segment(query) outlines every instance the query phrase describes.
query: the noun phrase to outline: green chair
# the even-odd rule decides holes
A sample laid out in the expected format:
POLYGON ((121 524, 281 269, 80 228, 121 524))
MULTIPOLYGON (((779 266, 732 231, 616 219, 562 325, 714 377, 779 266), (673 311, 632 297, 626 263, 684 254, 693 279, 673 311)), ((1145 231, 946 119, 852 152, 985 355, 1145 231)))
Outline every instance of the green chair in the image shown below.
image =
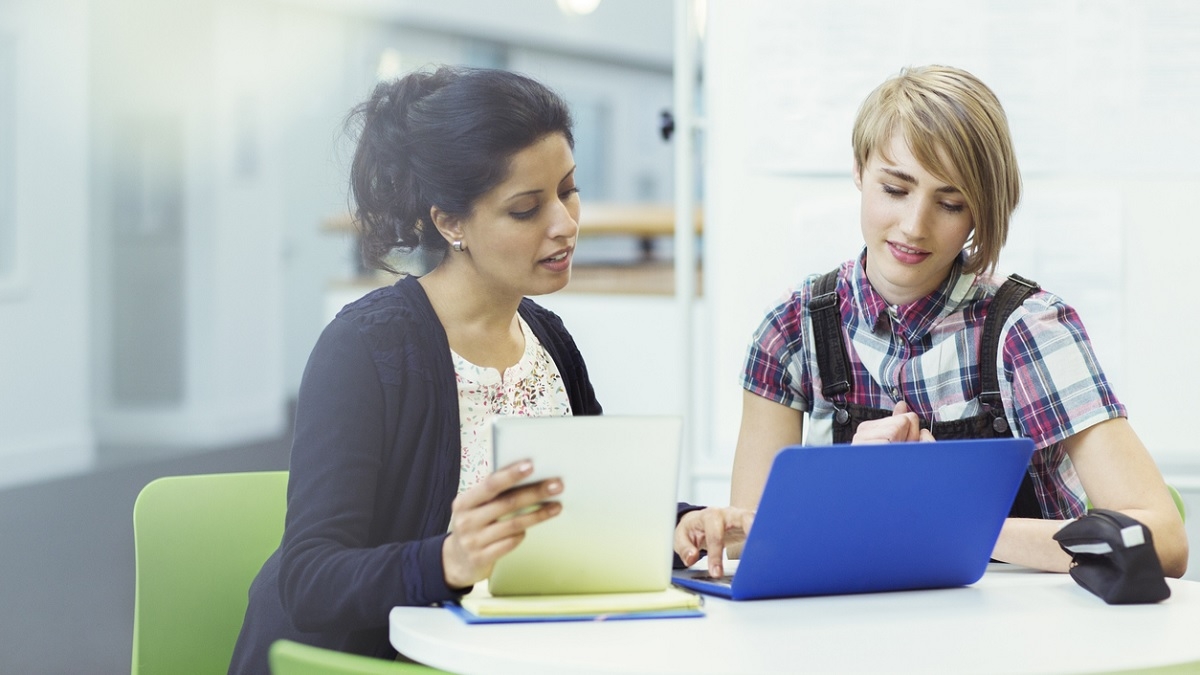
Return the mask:
POLYGON ((1114 671, 1103 671, 1102 675, 1195 675, 1200 672, 1200 661, 1194 661, 1186 663, 1145 668, 1114 671))
POLYGON ((1181 516, 1181 519, 1186 522, 1186 506, 1180 493, 1173 485, 1168 484, 1168 488, 1175 504, 1181 516))
POLYGON ((136 569, 136 587, 131 674, 136 675, 173 675, 181 673, 226 673, 247 606, 249 586, 265 560, 278 547, 283 533, 286 505, 287 471, 164 477, 150 482, 139 494, 133 508, 136 569))
POLYGON ((429 675, 445 672, 417 664, 394 662, 315 647, 288 640, 278 640, 272 644, 269 655, 271 675, 429 675))

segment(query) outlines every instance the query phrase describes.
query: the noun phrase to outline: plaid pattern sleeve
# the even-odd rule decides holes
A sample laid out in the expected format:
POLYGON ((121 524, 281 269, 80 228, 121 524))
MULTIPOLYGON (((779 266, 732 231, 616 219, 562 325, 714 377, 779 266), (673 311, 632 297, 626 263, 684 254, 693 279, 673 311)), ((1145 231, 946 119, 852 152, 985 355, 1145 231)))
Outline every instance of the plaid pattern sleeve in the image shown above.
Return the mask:
POLYGON ((809 411, 811 396, 811 378, 804 355, 804 336, 805 308, 811 283, 807 282, 790 292, 767 314, 754 334, 749 346, 742 378, 742 385, 745 390, 770 400, 800 411, 809 411))
POLYGON ((1006 408, 1020 435, 1031 438, 1039 449, 1030 464, 1036 492, 1045 516, 1054 519, 1078 517, 1085 512, 1082 486, 1061 441, 1087 428, 1112 418, 1126 416, 1125 407, 1119 402, 1096 359, 1084 326, 1074 310, 1052 294, 1038 293, 1026 301, 1007 323, 1001 358, 1004 376, 1010 386, 1001 388, 1006 408))
POLYGON ((1076 311, 1054 295, 1042 292, 1033 296, 1010 318, 1006 327, 1002 363, 1004 374, 1011 384, 1011 400, 1005 400, 1006 409, 1011 410, 1022 435, 1031 438, 1039 448, 1050 446, 1102 421, 1126 415, 1126 410, 1114 393, 1096 358, 1086 331, 1076 311))

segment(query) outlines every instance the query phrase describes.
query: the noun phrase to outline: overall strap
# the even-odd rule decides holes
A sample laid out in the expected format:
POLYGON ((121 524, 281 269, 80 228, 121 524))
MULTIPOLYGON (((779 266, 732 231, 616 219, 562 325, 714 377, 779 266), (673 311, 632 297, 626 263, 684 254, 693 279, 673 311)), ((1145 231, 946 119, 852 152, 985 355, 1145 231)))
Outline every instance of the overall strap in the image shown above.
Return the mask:
POLYGON ((839 267, 814 280, 808 306, 813 326, 818 365, 823 382, 822 393, 826 400, 833 400, 835 396, 843 396, 851 390, 848 352, 843 338, 839 299, 836 290, 839 267))
POLYGON ((1000 345, 1000 333, 1007 318, 1033 293, 1041 288, 1037 283, 1013 273, 1001 286, 992 300, 985 319, 980 348, 981 389, 980 400, 983 405, 998 410, 1003 410, 996 364, 1000 345))

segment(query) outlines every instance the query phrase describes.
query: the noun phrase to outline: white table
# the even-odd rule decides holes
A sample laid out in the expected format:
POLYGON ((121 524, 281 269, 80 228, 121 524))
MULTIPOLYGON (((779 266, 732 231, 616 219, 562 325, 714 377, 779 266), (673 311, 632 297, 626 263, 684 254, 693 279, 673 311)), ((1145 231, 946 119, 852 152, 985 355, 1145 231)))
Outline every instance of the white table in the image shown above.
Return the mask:
POLYGON ((445 609, 397 607, 390 614, 390 640, 399 651, 418 661, 463 675, 606 673, 792 673, 803 672, 1066 673, 1092 672, 1200 661, 1200 582, 1169 580, 1172 597, 1157 605, 1110 606, 1076 585, 1068 575, 1041 573, 1013 566, 993 564, 980 582, 964 588, 742 602, 707 598, 705 618, 592 622, 468 625, 445 609))

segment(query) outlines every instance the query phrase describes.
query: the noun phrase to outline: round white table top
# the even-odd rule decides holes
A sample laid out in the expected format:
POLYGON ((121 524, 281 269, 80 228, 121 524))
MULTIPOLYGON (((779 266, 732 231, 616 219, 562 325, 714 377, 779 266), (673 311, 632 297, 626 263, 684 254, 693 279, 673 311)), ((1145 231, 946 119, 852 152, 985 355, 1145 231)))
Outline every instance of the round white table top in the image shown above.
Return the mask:
POLYGON ((908 672, 933 673, 1064 673, 1099 672, 1200 660, 1200 582, 1169 580, 1173 596, 1159 605, 1110 606, 1077 585, 1069 575, 1042 573, 1014 566, 992 564, 980 582, 963 588, 737 602, 707 597, 705 618, 469 625, 445 609, 398 607, 391 612, 391 642, 399 651, 418 661, 460 674, 682 673, 908 672))

